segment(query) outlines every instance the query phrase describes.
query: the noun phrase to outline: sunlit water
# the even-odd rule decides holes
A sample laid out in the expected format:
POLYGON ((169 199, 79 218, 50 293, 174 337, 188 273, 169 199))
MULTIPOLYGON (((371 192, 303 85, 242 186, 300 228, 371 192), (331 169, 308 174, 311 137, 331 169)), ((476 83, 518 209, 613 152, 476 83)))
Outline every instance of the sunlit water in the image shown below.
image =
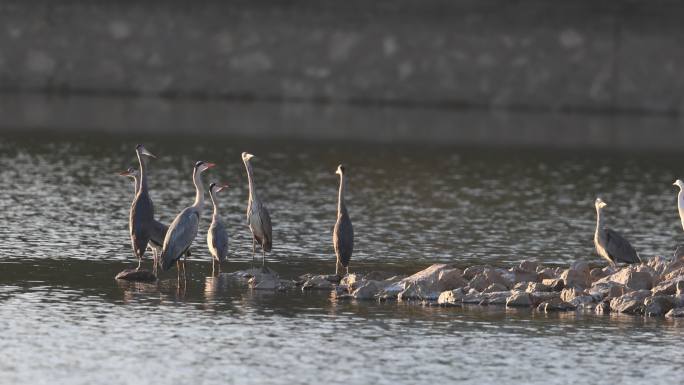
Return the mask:
POLYGON ((267 262, 285 278, 294 278, 305 272, 326 273, 334 271, 331 231, 335 217, 337 180, 333 170, 343 161, 349 170, 348 204, 356 235, 352 271, 387 270, 407 275, 435 262, 508 266, 526 258, 561 265, 580 259, 594 261, 591 242, 595 218, 593 199, 599 193, 609 205, 606 210, 608 224, 625 234, 644 257, 669 254, 684 237, 676 214, 673 180, 684 175, 678 154, 646 154, 561 152, 316 142, 266 142, 212 138, 93 138, 5 135, 0 143, 0 208, 3 218, 0 227, 0 383, 16 384, 171 383, 295 384, 498 383, 572 384, 675 383, 681 381, 684 328, 676 321, 617 315, 599 316, 574 312, 548 315, 499 307, 434 308, 402 303, 337 302, 326 293, 286 293, 252 292, 224 277, 211 279, 205 234, 209 219, 209 206, 189 264, 189 279, 186 290, 178 290, 174 271, 163 274, 158 284, 117 283, 112 277, 119 271, 134 264, 127 235, 127 217, 134 186, 115 172, 136 164, 133 149, 138 140, 160 157, 150 162, 150 188, 158 218, 166 222, 193 200, 192 165, 198 159, 216 162, 218 167, 206 173, 205 181, 227 182, 232 187, 220 196, 221 212, 230 232, 231 254, 225 270, 246 268, 251 260, 251 242, 245 225, 246 179, 239 152, 254 152, 256 187, 273 214, 274 250, 267 262))

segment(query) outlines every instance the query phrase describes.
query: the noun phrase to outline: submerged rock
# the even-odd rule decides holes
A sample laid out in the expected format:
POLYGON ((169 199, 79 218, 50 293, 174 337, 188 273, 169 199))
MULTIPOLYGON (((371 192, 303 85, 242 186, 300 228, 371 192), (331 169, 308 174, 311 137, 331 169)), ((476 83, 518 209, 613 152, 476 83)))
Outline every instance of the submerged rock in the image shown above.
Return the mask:
POLYGON ((571 310, 575 309, 575 306, 569 303, 564 301, 557 297, 558 298, 553 298, 542 302, 537 306, 537 310, 542 312, 563 311, 571 310))
POLYGON ((332 276, 326 275, 316 275, 311 277, 302 284, 302 290, 306 291, 307 290, 332 290, 334 285, 334 279, 331 279, 332 276))
POLYGON ((127 269, 118 273, 115 277, 115 279, 131 281, 142 282, 153 282, 157 280, 157 278, 151 271, 144 269, 127 269))
POLYGON ((256 268, 243 272, 243 277, 252 276, 248 279, 247 283, 250 288, 256 290, 277 290, 281 288, 281 281, 277 272, 267 267, 260 269, 256 268))

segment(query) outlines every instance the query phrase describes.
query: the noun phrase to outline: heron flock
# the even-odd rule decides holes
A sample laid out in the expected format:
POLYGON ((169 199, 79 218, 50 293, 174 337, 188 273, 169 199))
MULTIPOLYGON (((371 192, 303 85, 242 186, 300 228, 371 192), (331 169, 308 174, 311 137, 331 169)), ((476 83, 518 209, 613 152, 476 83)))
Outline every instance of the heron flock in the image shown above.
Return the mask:
MULTIPOLYGON (((194 203, 182 210, 168 226, 155 219, 154 206, 148 191, 147 174, 148 158, 157 158, 140 143, 135 149, 139 164, 138 170, 132 167, 118 174, 133 178, 135 195, 130 209, 129 222, 129 231, 133 253, 138 261, 137 271, 141 268, 143 259, 148 247, 153 251, 153 269, 155 276, 159 268, 163 271, 168 271, 175 263, 180 281, 181 273, 185 282, 186 272, 186 263, 193 242, 197 236, 205 200, 205 191, 201 174, 217 165, 204 161, 197 161, 193 168, 192 178, 196 191, 194 203)), ((266 263, 266 253, 271 251, 273 238, 270 214, 265 204, 259 197, 255 189, 253 168, 250 160, 255 156, 244 151, 241 156, 247 173, 249 192, 246 215, 246 221, 252 235, 252 265, 254 266, 257 243, 262 251, 262 270, 266 263)), ((349 273, 349 264, 353 251, 354 237, 352 223, 344 201, 345 184, 345 166, 339 165, 336 171, 340 178, 338 201, 337 220, 333 229, 333 245, 336 256, 336 275, 341 275, 343 270, 349 273)), ((221 221, 217 194, 229 186, 211 183, 208 188, 213 207, 212 220, 207 233, 207 245, 212 258, 212 272, 221 271, 221 263, 227 259, 229 238, 225 224, 221 221)))
MULTIPOLYGON (((205 191, 202 179, 202 173, 216 166, 213 162, 197 161, 193 167, 192 178, 196 191, 194 203, 182 210, 168 226, 155 219, 153 204, 149 194, 147 174, 148 158, 157 158, 140 143, 135 149, 139 164, 139 169, 131 167, 119 174, 134 179, 135 195, 130 208, 129 231, 133 253, 138 261, 137 271, 141 268, 146 249, 151 249, 153 256, 153 268, 155 276, 160 266, 163 272, 177 266, 179 281, 182 274, 185 279, 186 261, 198 232, 205 201, 205 191)), ((271 218, 264 201, 260 199, 255 188, 253 167, 250 160, 255 156, 244 151, 241 156, 247 175, 249 192, 246 214, 246 221, 252 235, 252 266, 254 267, 257 244, 261 248, 263 269, 266 263, 266 253, 272 250, 273 240, 271 218)), ((339 277, 349 273, 349 265, 354 245, 354 231, 344 198, 346 189, 346 168, 340 164, 335 172, 339 177, 339 187, 337 201, 337 218, 333 229, 332 240, 336 258, 335 274, 339 277)), ((641 259, 633 246, 620 234, 604 225, 603 209, 608 205, 598 197, 595 201, 596 217, 596 227, 594 237, 594 244, 597 254, 612 265, 641 263, 641 259)), ((206 238, 209 251, 212 257, 212 270, 214 275, 217 266, 220 274, 222 262, 227 261, 229 239, 227 230, 219 214, 218 194, 229 186, 210 183, 209 193, 213 208, 212 218, 206 238)), ((682 225, 684 229, 684 182, 678 179, 672 184, 680 188, 677 203, 682 225)))

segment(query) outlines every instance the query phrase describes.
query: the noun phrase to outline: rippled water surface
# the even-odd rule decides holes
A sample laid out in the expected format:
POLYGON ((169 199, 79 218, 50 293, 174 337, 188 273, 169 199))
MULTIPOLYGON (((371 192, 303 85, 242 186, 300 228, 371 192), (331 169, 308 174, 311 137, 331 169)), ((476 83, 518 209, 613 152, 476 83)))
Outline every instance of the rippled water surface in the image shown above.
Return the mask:
POLYGON ((568 384, 675 383, 681 380, 684 329, 678 321, 615 315, 599 316, 574 312, 548 315, 499 307, 434 308, 400 303, 337 302, 326 293, 269 293, 249 291, 223 276, 213 278, 204 236, 209 220, 209 206, 189 264, 188 288, 179 290, 172 270, 154 284, 120 283, 112 278, 118 271, 134 265, 127 235, 127 215, 133 192, 132 182, 115 174, 136 162, 133 149, 138 140, 160 158, 150 162, 150 188, 158 218, 166 222, 193 200, 192 164, 199 159, 216 162, 218 167, 206 173, 205 181, 227 182, 232 187, 221 196, 221 211, 231 236, 230 271, 247 267, 251 258, 251 242, 244 221, 247 189, 240 151, 254 152, 256 187, 272 212, 275 250, 268 257, 270 266, 288 279, 306 272, 325 273, 334 271, 331 231, 335 217, 337 180, 334 171, 340 161, 349 167, 348 207, 357 233, 352 271, 387 270, 406 275, 434 263, 513 265, 523 258, 561 265, 580 259, 595 261, 591 241, 595 221, 593 200, 599 193, 607 203, 607 222, 630 239, 642 256, 668 255, 684 238, 676 211, 673 180, 684 175, 679 154, 479 149, 321 142, 267 142, 220 138, 145 138, 5 135, 0 138, 0 208, 3 218, 0 224, 0 383, 16 384, 171 383, 237 384, 328 383, 410 384, 431 382, 568 384))

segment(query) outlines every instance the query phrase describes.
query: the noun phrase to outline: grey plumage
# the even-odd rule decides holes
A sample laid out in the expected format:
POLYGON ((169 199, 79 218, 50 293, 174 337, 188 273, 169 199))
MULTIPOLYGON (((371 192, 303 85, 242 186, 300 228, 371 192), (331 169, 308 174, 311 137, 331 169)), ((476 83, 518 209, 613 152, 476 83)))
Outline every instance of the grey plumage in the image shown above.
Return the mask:
POLYGON ((162 271, 166 271, 185 254, 186 256, 197 234, 199 226, 199 222, 204 203, 204 190, 201 179, 201 173, 215 165, 207 162, 200 161, 195 164, 193 171, 193 181, 196 191, 196 197, 193 205, 184 209, 178 214, 170 225, 164 239, 162 252, 160 260, 162 271))
POLYGON ((216 194, 228 186, 217 186, 216 183, 212 183, 209 188, 210 197, 213 205, 213 210, 212 221, 207 234, 207 244, 210 252, 213 257, 212 267, 214 266, 214 262, 218 262, 220 271, 220 263, 226 260, 228 253, 228 235, 224 224, 219 216, 218 209, 218 203, 216 194))
POLYGON ((347 275, 349 272, 349 264, 353 252, 354 240, 354 235, 352 223, 347 210, 344 198, 344 194, 346 189, 346 171, 344 165, 339 165, 336 172, 340 177, 338 197, 337 219, 333 231, 333 244, 336 256, 336 275, 340 276, 340 266, 346 268, 347 275))
POLYGON ((607 205, 598 197, 595 202, 595 206, 597 214, 597 222, 594 240, 596 250, 599 255, 607 260, 613 265, 617 263, 628 263, 626 264, 640 263, 641 261, 636 251, 628 241, 615 231, 604 227, 603 224, 602 209, 607 205))
POLYGON ((272 228, 270 214, 263 202, 259 198, 254 187, 252 166, 249 160, 254 157, 251 153, 242 152, 242 158, 248 175, 249 193, 248 204, 246 218, 247 216, 247 223, 253 236, 253 264, 256 250, 255 242, 261 246, 263 256, 261 265, 265 265, 265 253, 271 251, 272 247, 272 228))
MULTIPOLYGON (((159 256, 162 250, 163 243, 168 227, 154 218, 151 225, 149 228, 149 234, 150 236, 148 246, 153 250, 154 258, 154 266, 155 272, 157 265, 159 256)), ((118 174, 122 176, 127 176, 133 179, 134 183, 134 199, 137 195, 140 187, 140 171, 132 167, 130 167, 125 171, 118 174)))
POLYGON ((131 206, 129 218, 129 231, 134 254, 139 260, 138 268, 140 268, 148 243, 150 239, 154 220, 154 207, 147 188, 147 178, 146 167, 147 161, 146 157, 155 157, 145 149, 143 145, 137 145, 136 152, 140 166, 140 178, 139 187, 134 200, 131 206))

